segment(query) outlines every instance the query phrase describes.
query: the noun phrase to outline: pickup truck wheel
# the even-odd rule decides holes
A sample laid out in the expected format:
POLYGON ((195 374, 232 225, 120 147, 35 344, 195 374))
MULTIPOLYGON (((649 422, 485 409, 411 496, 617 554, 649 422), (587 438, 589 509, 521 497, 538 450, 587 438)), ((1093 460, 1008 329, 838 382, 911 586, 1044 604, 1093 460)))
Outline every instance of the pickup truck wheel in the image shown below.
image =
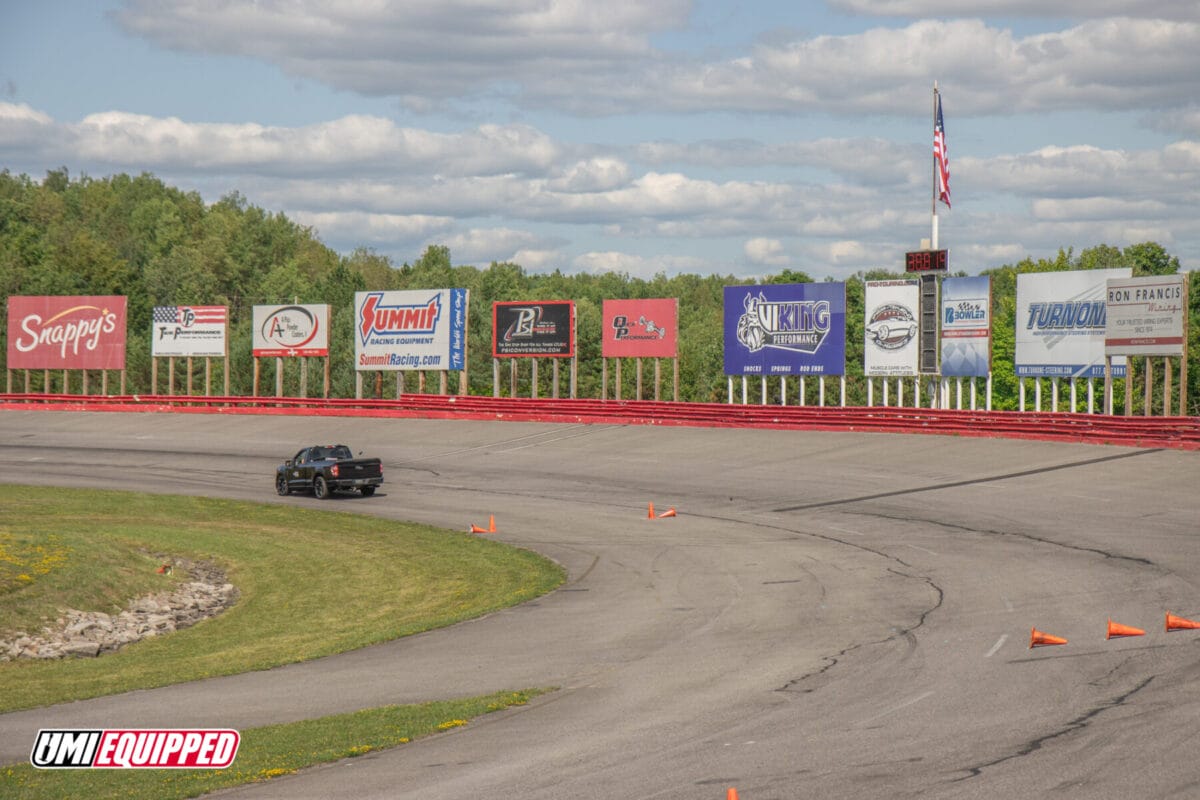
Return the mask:
POLYGON ((326 479, 322 476, 318 475, 314 480, 313 487, 314 496, 318 499, 324 500, 330 498, 330 491, 326 479))
POLYGON ((283 496, 288 496, 290 492, 286 476, 284 475, 278 475, 276 479, 276 490, 278 495, 283 496))
POLYGON ((372 496, 375 492, 375 486, 365 486, 360 488, 361 495, 364 497, 368 497, 372 496))

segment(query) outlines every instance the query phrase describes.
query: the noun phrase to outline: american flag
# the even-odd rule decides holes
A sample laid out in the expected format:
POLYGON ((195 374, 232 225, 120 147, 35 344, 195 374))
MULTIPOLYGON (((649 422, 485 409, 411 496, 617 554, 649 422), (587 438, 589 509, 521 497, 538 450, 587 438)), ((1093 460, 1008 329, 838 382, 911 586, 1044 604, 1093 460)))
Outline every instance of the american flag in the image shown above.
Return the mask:
POLYGON ((180 324, 184 325, 201 324, 222 324, 226 322, 227 314, 227 308, 223 306, 158 306, 153 308, 152 317, 154 323, 161 324, 180 324))
POLYGON ((933 152, 938 175, 938 199, 945 203, 947 207, 951 206, 950 197, 948 155, 945 138, 945 134, 940 93, 935 93, 935 124, 934 129, 933 152))

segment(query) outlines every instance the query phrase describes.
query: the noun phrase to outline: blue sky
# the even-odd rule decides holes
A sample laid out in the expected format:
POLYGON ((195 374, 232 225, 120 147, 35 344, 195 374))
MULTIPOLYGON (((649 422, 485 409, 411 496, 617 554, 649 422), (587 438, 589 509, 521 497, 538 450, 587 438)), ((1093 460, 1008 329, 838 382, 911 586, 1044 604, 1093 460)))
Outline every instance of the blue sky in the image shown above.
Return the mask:
POLYGON ((38 178, 62 165, 74 176, 150 172, 211 202, 236 190, 251 202, 315 228, 322 241, 342 253, 366 246, 402 264, 435 243, 450 247, 455 264, 515 261, 530 271, 729 274, 750 277, 791 269, 838 279, 873 268, 902 269, 902 254, 930 236, 932 85, 941 86, 950 156, 953 209, 939 206, 940 245, 949 248, 951 268, 976 274, 983 269, 1072 248, 1157 241, 1191 270, 1200 266, 1200 6, 1175 0, 975 0, 830 0, 826 2, 467 0, 258 0, 52 0, 37 4, 0 0, 0 168, 38 178))

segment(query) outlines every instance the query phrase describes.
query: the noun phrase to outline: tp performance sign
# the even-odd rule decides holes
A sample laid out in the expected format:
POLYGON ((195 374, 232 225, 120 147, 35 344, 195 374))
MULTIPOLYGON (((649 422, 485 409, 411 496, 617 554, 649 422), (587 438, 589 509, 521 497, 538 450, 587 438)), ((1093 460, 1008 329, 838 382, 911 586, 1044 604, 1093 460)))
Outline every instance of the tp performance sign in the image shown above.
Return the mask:
POLYGON ((434 289, 422 290, 359 292, 355 294, 355 365, 357 370, 411 370, 456 371, 465 369, 469 289, 434 289))
POLYGON ((677 331, 678 299, 657 299, 604 300, 602 314, 602 358, 635 357, 660 358, 673 358, 677 356, 677 331))
POLYGON ((724 340, 724 373, 728 375, 843 375, 845 360, 845 283, 810 283, 739 286, 724 286, 723 334, 724 340))
POLYGON ((532 301, 528 302, 497 302, 493 304, 493 357, 573 357, 575 353, 575 309, 573 301, 532 301))
MULTIPOLYGON (((1132 277, 1130 268, 1017 274, 1014 365, 1017 377, 1104 378, 1107 281, 1132 277)), ((1113 359, 1112 377, 1125 377, 1125 360, 1113 359)))
POLYGON ((224 357, 227 353, 227 339, 226 335, 227 309, 223 306, 179 306, 154 306, 152 313, 152 357, 224 357))
POLYGON ((986 377, 990 371, 991 289, 990 276, 945 278, 941 285, 941 375, 948 377, 986 377))
POLYGON ((298 357, 327 356, 329 345, 329 305, 299 305, 269 306, 255 305, 253 309, 253 330, 252 353, 254 357, 298 357))
POLYGON ((122 296, 9 296, 7 306, 7 368, 15 369, 125 369, 126 298, 122 296))
POLYGON ((1107 280, 1106 302, 1105 355, 1180 356, 1184 354, 1184 321, 1187 312, 1183 304, 1185 275, 1171 275, 1107 280))
POLYGON ((231 729, 40 729, 30 755, 30 764, 40 769, 124 768, 161 769, 223 769, 233 765, 240 742, 240 733, 231 729))

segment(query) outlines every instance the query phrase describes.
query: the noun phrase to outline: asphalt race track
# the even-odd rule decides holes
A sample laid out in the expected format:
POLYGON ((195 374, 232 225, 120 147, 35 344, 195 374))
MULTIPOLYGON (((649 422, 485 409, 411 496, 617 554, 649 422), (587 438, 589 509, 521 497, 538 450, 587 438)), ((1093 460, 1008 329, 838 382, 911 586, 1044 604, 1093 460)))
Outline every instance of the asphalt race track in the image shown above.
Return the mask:
POLYGON ((0 452, 6 481, 220 496, 367 513, 461 529, 495 515, 499 539, 549 555, 569 569, 569 584, 537 601, 462 625, 303 665, 0 716, 0 764, 25 761, 38 727, 248 727, 367 707, 530 687, 560 687, 524 708, 494 714, 440 736, 228 793, 238 798, 590 799, 720 800, 734 786, 742 800, 809 798, 1179 798, 1200 796, 1200 631, 1163 632, 1164 612, 1200 619, 1200 452, 932 436, 459 421, 0 411, 0 452), (386 484, 374 498, 277 498, 272 487, 273 466, 305 443, 337 441, 384 458, 386 484), (1145 629, 1145 636, 1105 640, 1107 619, 1145 629), (1028 648, 1033 627, 1071 640, 1067 646, 1028 648), (679 509, 674 519, 647 520, 650 503, 679 509))

